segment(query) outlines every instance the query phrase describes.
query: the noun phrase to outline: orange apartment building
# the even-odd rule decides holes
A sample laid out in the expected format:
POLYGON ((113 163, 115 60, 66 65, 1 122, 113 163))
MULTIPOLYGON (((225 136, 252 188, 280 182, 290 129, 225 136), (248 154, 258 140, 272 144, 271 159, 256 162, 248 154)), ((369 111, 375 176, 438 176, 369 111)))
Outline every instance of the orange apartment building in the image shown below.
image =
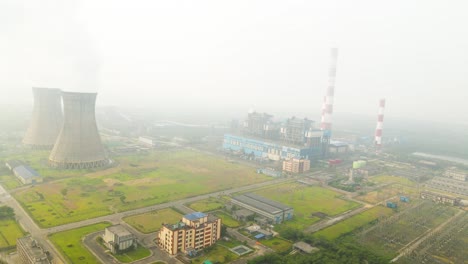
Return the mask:
POLYGON ((291 158, 293 159, 285 160, 283 162, 283 171, 293 173, 302 173, 306 172, 310 170, 310 160, 306 159, 299 159, 291 158))
POLYGON ((191 252, 199 250, 212 245, 221 238, 221 219, 212 215, 208 215, 200 212, 195 212, 184 216, 181 221, 175 224, 165 224, 159 231, 157 236, 158 242, 157 241, 159 247, 171 255, 175 255, 179 253, 190 254, 191 252))

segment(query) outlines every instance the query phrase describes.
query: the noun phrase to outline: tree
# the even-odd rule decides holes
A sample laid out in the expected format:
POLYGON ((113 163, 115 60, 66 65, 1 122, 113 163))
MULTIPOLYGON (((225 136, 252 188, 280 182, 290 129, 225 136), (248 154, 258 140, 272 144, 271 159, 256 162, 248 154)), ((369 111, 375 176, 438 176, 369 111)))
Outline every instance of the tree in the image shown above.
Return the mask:
POLYGON ((127 196, 124 195, 120 196, 120 201, 123 203, 127 202, 125 201, 126 199, 126 197, 127 196))
POLYGON ((15 215, 14 212, 13 208, 7 206, 3 206, 1 207, 0 208, 0 219, 5 218, 14 218, 15 215))
POLYGON ((68 189, 66 188, 62 189, 61 192, 62 196, 66 196, 68 192, 68 189))

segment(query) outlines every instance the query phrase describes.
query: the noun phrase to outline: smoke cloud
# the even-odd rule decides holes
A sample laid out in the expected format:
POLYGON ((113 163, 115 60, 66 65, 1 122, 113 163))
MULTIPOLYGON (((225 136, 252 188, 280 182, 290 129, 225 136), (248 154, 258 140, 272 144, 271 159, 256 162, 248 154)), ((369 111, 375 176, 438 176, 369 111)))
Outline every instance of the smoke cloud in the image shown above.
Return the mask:
POLYGON ((66 91, 87 92, 97 92, 99 69, 99 61, 95 46, 84 25, 80 20, 78 15, 79 7, 77 1, 50 0, 42 1, 26 0, 24 6, 25 10, 24 23, 25 52, 27 65, 26 81, 27 85, 32 86, 60 88, 66 91))

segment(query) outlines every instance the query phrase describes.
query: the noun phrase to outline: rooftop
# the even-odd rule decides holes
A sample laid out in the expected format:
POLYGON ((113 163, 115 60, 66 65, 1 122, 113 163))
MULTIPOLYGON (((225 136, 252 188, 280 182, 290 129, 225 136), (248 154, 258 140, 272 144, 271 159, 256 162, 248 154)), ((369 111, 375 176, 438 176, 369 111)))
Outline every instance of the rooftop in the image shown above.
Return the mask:
POLYGON ((124 236, 131 235, 131 234, 126 228, 121 225, 116 225, 108 227, 107 228, 108 230, 113 233, 119 236, 124 236))
POLYGON ((39 177, 39 174, 33 169, 26 165, 23 165, 16 167, 12 170, 21 177, 25 179, 34 178, 39 177))
POLYGON ((188 214, 183 217, 191 221, 197 220, 201 218, 203 218, 207 216, 208 215, 201 212, 193 212, 195 213, 188 214))
POLYGON ((245 195, 240 195, 233 198, 233 200, 243 203, 256 208, 265 212, 272 214, 276 214, 281 212, 284 210, 288 210, 293 208, 290 207, 282 204, 265 198, 254 194, 243 194, 245 195))
POLYGON ((45 252, 36 241, 31 236, 28 236, 20 238, 17 239, 17 243, 26 253, 29 256, 38 263, 41 264, 51 263, 48 258, 47 254, 45 252))

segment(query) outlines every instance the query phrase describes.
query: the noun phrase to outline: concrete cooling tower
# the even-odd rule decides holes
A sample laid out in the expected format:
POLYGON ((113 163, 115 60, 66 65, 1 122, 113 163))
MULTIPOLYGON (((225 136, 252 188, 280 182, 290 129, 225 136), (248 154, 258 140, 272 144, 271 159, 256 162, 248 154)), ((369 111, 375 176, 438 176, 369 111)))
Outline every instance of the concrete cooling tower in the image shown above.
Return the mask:
POLYGON ((59 89, 43 88, 33 88, 34 104, 33 111, 28 130, 27 131, 23 140, 24 144, 36 149, 52 149, 56 140, 62 125, 63 117, 62 119, 61 93, 59 89))
POLYGON ((104 166, 108 164, 108 159, 103 147, 96 123, 95 116, 95 111, 96 93, 86 93, 62 92, 63 103, 64 107, 64 120, 62 128, 52 151, 49 157, 49 164, 53 167, 67 169, 84 169, 100 167, 104 166))

